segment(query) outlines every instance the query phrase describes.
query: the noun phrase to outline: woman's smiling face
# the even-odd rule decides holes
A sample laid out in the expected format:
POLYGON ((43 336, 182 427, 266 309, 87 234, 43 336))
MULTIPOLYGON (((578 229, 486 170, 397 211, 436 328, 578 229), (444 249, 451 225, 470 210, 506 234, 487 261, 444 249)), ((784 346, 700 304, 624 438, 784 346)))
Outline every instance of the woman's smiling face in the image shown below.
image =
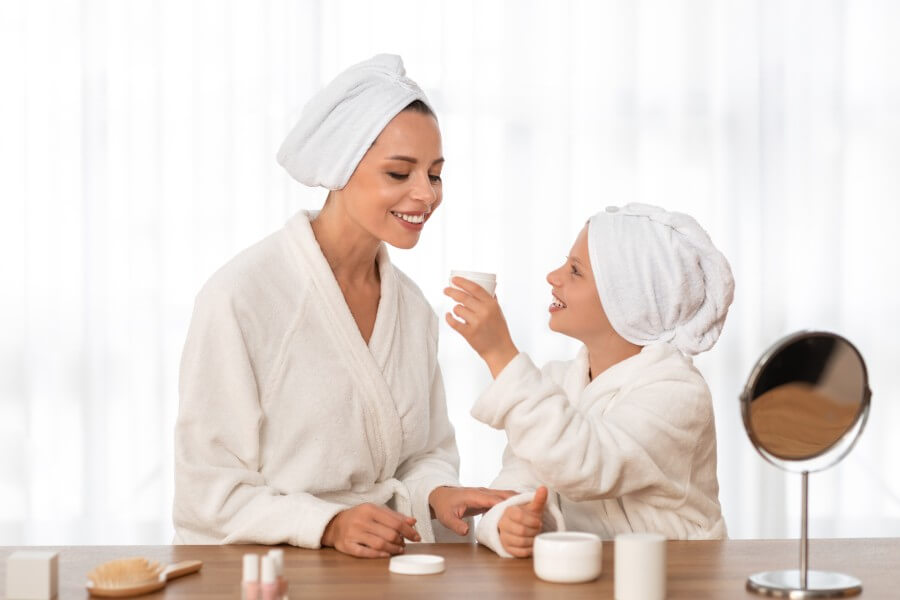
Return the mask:
POLYGON ((411 248, 416 245, 424 225, 442 201, 442 189, 441 172, 443 165, 441 134, 436 119, 431 115, 412 110, 404 110, 390 121, 363 157, 346 185, 339 193, 347 213, 356 224, 376 238, 399 248, 411 248))
POLYGON ((579 234, 564 264, 547 275, 547 281, 552 287, 553 301, 549 307, 550 315, 549 327, 553 330, 584 342, 609 333, 612 329, 601 303, 590 262, 587 242, 588 228, 586 224, 579 234))

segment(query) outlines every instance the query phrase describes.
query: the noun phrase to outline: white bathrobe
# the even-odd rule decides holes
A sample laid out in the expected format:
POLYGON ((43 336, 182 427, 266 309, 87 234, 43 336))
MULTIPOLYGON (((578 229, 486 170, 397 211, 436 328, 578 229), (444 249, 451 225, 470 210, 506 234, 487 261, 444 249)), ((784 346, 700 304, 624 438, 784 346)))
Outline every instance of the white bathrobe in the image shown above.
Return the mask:
POLYGON ((549 514, 545 514, 545 528, 593 532, 608 540, 623 532, 659 532, 671 539, 705 539, 726 537, 726 529, 719 505, 716 466, 716 441, 711 396, 704 380, 689 358, 668 343, 655 343, 644 347, 640 353, 616 364, 589 382, 588 350, 584 347, 573 361, 548 363, 541 371, 522 353, 510 362, 472 408, 472 416, 490 426, 506 430, 509 444, 504 454, 502 471, 493 483, 493 488, 529 491, 493 507, 479 522, 476 538, 502 556, 510 557, 500 544, 497 525, 506 506, 528 502, 539 485, 550 487, 549 514))
POLYGON ((415 517, 423 541, 435 540, 427 495, 439 485, 458 485, 458 455, 453 430, 447 415, 441 373, 437 361, 437 319, 418 287, 391 264, 384 245, 377 252, 382 291, 370 344, 366 345, 333 275, 315 239, 309 221, 315 213, 300 212, 279 231, 237 256, 210 279, 198 296, 182 359, 180 379, 180 406, 175 435, 175 542, 184 544, 233 543, 287 544, 317 549, 328 521, 340 510, 366 502, 384 504, 415 517))

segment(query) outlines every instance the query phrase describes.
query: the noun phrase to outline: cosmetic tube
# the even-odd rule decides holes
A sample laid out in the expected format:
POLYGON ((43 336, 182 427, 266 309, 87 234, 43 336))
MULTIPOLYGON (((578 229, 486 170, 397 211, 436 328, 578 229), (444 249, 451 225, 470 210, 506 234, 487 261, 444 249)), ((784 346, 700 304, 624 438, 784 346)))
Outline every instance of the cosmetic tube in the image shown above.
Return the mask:
POLYGON ((275 563, 276 576, 278 587, 279 598, 283 599, 287 597, 288 585, 286 577, 284 575, 284 549, 271 549, 268 554, 270 556, 274 559, 275 563))
POLYGON ((261 591, 261 600, 281 600, 278 591, 278 586, 275 569, 275 560, 270 556, 266 555, 261 558, 261 572, 262 574, 260 587, 261 591))
POLYGON ((242 600, 260 600, 259 567, 259 557, 255 554, 244 554, 243 559, 242 592, 242 600))

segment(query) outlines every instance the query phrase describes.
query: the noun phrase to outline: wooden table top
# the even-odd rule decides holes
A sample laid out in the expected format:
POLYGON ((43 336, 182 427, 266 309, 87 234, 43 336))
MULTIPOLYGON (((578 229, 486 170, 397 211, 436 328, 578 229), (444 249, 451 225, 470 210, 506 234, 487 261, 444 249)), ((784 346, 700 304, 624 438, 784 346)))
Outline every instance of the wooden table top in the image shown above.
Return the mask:
MULTIPOLYGON (((387 559, 354 559, 330 549, 316 551, 285 546, 285 574, 289 582, 290 598, 466 598, 470 600, 486 600, 499 597, 547 598, 613 598, 613 541, 604 542, 602 575, 594 582, 579 584, 556 584, 540 581, 534 574, 531 559, 502 559, 483 547, 472 544, 408 544, 407 553, 430 553, 445 556, 447 569, 442 574, 417 576, 390 574, 387 559)), ((205 561, 201 572, 171 581, 165 591, 141 598, 240 598, 242 554, 249 552, 264 554, 271 547, 237 545, 229 546, 128 546, 0 547, 0 593, 5 591, 6 558, 15 550, 59 550, 59 600, 88 598, 84 585, 88 571, 96 565, 111 559, 140 556, 166 563, 190 559, 205 561)), ((747 576, 760 571, 798 568, 799 547, 797 540, 731 540, 727 541, 668 541, 668 599, 689 598, 760 598, 744 590, 747 576)), ((863 598, 900 598, 900 538, 812 540, 810 544, 810 569, 839 571, 860 578, 863 585, 863 598)))

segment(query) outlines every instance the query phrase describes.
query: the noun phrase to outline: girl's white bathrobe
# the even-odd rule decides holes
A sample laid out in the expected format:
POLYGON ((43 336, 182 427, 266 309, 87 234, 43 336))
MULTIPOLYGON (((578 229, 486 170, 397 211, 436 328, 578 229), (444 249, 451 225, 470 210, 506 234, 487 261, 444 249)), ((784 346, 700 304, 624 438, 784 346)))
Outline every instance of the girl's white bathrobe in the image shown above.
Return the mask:
POLYGON ((424 542, 435 540, 427 497, 436 486, 458 484, 458 454, 445 403, 443 384, 437 361, 437 319, 418 287, 391 264, 383 244, 377 255, 382 290, 370 344, 365 343, 309 224, 315 213, 300 212, 284 228, 239 255, 212 277, 198 295, 182 359, 180 378, 180 407, 175 434, 175 542, 187 544, 230 543, 289 544, 316 549, 327 523, 340 510, 366 502, 386 504, 417 519, 417 528, 424 542))
POLYGON ((643 347, 640 353, 616 364, 589 382, 588 350, 584 347, 573 361, 548 363, 541 371, 522 353, 510 362, 472 408, 472 416, 490 426, 506 430, 509 444, 504 454, 502 471, 493 483, 493 488, 531 491, 494 506, 481 520, 476 531, 476 538, 502 556, 510 557, 500 544, 497 525, 506 506, 528 502, 539 485, 550 487, 549 511, 545 515, 545 529, 565 529, 592 532, 607 540, 622 532, 659 532, 671 539, 704 539, 725 537, 726 531, 719 504, 716 468, 716 442, 711 395, 704 380, 689 358, 667 343, 656 343, 643 347))

